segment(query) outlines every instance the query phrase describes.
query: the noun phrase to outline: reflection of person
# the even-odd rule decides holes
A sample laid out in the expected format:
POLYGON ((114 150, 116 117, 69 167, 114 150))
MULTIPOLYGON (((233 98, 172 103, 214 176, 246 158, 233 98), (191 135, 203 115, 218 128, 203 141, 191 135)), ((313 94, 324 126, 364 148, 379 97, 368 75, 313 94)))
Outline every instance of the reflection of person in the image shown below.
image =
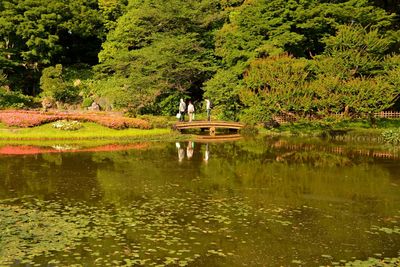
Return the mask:
POLYGON ((182 149, 179 142, 176 142, 176 147, 178 150, 178 159, 180 163, 184 158, 185 154, 183 147, 182 149))
POLYGON ((180 113, 179 121, 184 121, 184 116, 186 108, 186 104, 181 97, 179 107, 179 115, 180 113))
POLYGON ((185 152, 183 148, 179 148, 178 151, 178 159, 180 163, 184 158, 185 156, 185 152))
POLYGON ((204 157, 204 161, 208 162, 208 161, 210 154, 209 150, 209 146, 207 143, 206 146, 204 157))
POLYGON ((207 120, 210 121, 211 119, 211 103, 209 99, 207 97, 205 100, 206 104, 207 120))
POLYGON ((187 158, 189 159, 193 157, 193 151, 194 143, 191 141, 189 141, 188 144, 186 154, 187 152, 187 158))
POLYGON ((189 118, 189 122, 192 122, 194 114, 195 111, 194 106, 190 100, 188 106, 187 112, 188 111, 189 118))

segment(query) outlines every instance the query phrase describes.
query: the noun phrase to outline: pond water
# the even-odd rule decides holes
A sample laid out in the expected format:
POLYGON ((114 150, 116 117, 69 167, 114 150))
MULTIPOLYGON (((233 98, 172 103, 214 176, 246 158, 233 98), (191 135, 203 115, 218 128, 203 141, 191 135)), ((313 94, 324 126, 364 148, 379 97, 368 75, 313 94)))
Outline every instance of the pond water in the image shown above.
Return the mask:
POLYGON ((332 266, 336 265, 365 266, 400 266, 400 151, 392 147, 328 141, 318 139, 260 138, 227 142, 143 143, 120 147, 116 151, 77 149, 73 152, 53 153, 52 148, 22 147, 28 153, 22 153, 19 146, 3 146, 0 162, 0 266, 133 266, 137 265, 154 266, 332 266))

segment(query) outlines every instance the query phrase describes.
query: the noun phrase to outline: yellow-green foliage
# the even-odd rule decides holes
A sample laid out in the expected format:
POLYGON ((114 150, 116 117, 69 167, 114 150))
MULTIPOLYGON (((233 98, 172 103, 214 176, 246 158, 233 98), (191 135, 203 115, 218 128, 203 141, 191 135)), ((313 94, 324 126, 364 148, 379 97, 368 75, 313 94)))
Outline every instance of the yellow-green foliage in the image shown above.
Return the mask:
POLYGON ((0 139, 16 139, 23 140, 46 139, 147 139, 153 139, 161 136, 174 135, 170 129, 154 129, 148 130, 132 129, 118 130, 112 129, 93 123, 82 123, 83 128, 75 131, 61 131, 53 127, 51 123, 36 127, 24 129, 3 129, 0 132, 0 139))
MULTIPOLYGON (((369 114, 387 109, 394 104, 400 93, 399 80, 398 76, 400 70, 399 65, 393 64, 388 71, 381 70, 382 74, 363 76, 358 76, 354 71, 352 75, 346 75, 352 72, 350 68, 344 72, 339 68, 335 75, 333 71, 338 62, 329 56, 322 57, 314 60, 297 59, 289 55, 283 55, 253 60, 245 73, 243 88, 240 95, 243 103, 247 105, 243 118, 249 121, 265 121, 271 114, 292 112, 299 116, 312 115, 328 115, 334 113, 347 112, 359 114, 369 114)), ((382 66, 384 61, 380 61, 382 66)))

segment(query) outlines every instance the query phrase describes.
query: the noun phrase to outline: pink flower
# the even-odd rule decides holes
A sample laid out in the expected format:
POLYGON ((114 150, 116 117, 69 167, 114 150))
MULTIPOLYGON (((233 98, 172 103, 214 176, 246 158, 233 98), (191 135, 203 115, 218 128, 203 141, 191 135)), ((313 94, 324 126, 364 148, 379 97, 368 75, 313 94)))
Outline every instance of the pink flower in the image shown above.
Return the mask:
POLYGON ((115 129, 135 128, 144 129, 150 129, 151 127, 148 121, 140 119, 132 118, 128 118, 120 116, 113 116, 106 113, 77 113, 55 112, 42 113, 38 111, 12 110, 0 111, 0 122, 12 127, 32 127, 59 120, 75 120, 83 122, 94 122, 107 127, 115 129))

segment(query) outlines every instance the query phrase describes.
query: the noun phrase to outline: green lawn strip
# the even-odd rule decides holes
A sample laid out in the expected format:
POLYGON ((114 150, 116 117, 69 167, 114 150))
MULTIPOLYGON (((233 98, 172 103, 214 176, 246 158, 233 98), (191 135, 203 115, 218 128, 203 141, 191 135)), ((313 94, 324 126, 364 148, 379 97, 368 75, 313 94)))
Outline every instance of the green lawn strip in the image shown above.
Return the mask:
POLYGON ((83 123, 84 127, 81 129, 74 131, 65 131, 53 128, 51 123, 31 128, 3 128, 0 132, 0 139, 5 140, 76 140, 93 139, 134 140, 173 140, 182 138, 179 133, 175 132, 170 129, 152 129, 148 130, 134 129, 117 130, 108 128, 94 123, 83 123))

